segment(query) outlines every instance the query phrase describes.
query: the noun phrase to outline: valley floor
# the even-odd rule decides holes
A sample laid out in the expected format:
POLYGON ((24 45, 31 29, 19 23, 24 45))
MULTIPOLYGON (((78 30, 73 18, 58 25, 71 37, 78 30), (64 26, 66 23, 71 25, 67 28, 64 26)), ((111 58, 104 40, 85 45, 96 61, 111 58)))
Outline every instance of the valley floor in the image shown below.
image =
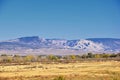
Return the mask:
POLYGON ((37 62, 29 63, 31 64, 21 65, 12 65, 14 64, 9 65, 5 65, 1 64, 0 67, 0 80, 120 80, 120 62, 118 61, 107 61, 101 62, 103 61, 99 62, 89 61, 88 62, 70 63, 64 64, 66 63, 60 63, 54 64, 56 63, 46 64, 42 64, 37 62))

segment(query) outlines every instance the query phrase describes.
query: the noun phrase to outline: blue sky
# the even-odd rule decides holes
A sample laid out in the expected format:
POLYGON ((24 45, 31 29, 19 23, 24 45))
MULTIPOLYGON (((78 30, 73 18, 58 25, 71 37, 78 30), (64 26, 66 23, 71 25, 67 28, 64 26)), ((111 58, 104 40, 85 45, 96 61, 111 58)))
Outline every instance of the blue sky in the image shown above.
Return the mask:
POLYGON ((15 38, 27 36, 38 36, 46 38, 53 38, 72 39, 76 39, 95 38, 120 38, 120 1, 118 0, 0 0, 0 40, 14 39, 15 38))

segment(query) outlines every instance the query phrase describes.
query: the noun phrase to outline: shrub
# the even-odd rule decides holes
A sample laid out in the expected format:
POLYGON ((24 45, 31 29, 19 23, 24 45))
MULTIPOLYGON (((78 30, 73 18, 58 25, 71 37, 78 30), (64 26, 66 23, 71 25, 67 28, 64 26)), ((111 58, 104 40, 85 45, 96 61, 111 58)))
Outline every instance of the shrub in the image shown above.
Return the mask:
POLYGON ((64 80, 66 79, 62 76, 59 76, 54 79, 52 80, 64 80))

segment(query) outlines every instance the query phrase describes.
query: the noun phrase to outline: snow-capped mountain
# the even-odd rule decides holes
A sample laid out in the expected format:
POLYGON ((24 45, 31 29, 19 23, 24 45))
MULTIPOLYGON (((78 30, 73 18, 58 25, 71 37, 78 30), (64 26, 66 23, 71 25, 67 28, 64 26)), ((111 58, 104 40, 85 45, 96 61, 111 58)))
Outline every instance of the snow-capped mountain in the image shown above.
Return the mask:
POLYGON ((120 52, 120 39, 106 38, 92 38, 86 39, 72 40, 56 39, 51 39, 39 38, 38 36, 34 36, 32 37, 24 37, 11 40, 4 41, 0 42, 0 53, 4 53, 2 52, 8 53, 12 52, 13 53, 35 53, 40 54, 49 53, 58 54, 56 53, 63 54, 69 54, 69 53, 71 54, 76 53, 74 54, 89 52, 120 52))

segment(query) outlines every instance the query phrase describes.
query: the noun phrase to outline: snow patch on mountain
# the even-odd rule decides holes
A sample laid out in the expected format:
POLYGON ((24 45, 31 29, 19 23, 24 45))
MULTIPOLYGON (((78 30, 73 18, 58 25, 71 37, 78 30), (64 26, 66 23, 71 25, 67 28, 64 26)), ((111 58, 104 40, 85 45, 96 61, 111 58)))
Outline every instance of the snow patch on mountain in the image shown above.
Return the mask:
POLYGON ((80 49, 86 51, 103 51, 104 50, 104 46, 103 45, 98 43, 94 43, 93 41, 85 40, 81 40, 77 41, 76 45, 75 45, 71 48, 76 49, 80 49))

